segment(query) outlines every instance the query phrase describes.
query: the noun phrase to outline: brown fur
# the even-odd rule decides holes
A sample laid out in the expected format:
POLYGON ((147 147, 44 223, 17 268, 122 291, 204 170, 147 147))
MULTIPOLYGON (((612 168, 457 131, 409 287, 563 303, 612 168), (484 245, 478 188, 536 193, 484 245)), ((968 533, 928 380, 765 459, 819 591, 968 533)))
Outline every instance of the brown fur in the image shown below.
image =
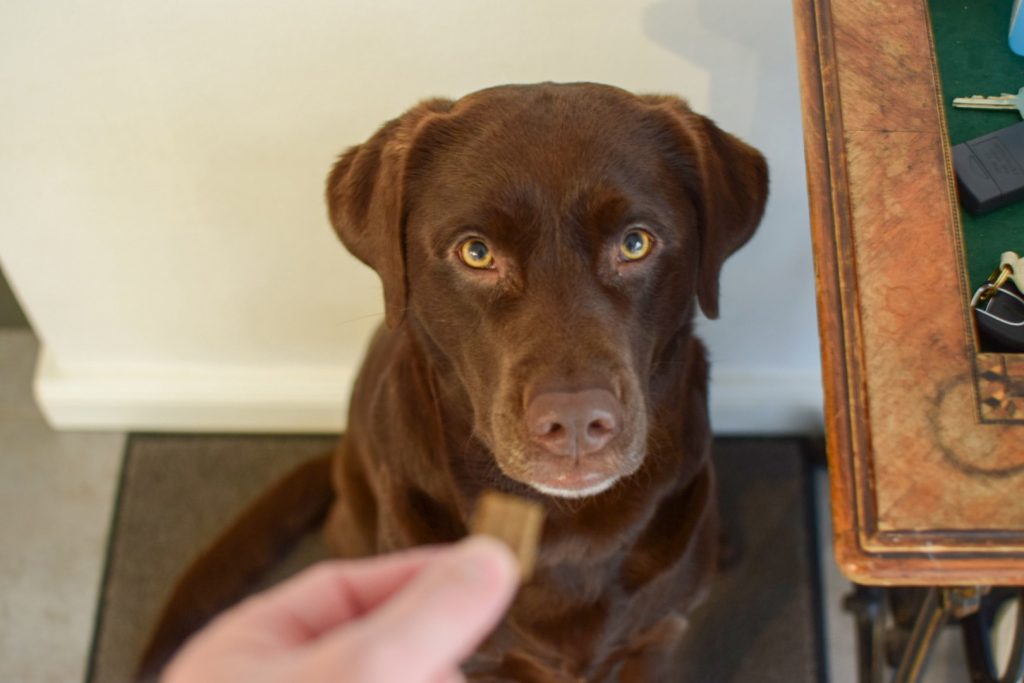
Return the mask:
POLYGON ((327 194, 332 223, 350 251, 377 271, 384 285, 387 324, 374 337, 354 389, 346 437, 339 442, 332 470, 337 495, 326 529, 328 542, 341 557, 362 556, 462 538, 477 497, 489 487, 540 501, 548 511, 535 577, 523 586, 506 619, 464 668, 473 680, 555 681, 659 680, 686 613, 705 591, 714 568, 718 525, 707 413, 707 366, 703 347, 690 331, 696 302, 710 318, 718 315, 718 277, 723 261, 751 236, 763 212, 768 175, 762 156, 671 96, 638 97, 608 86, 543 84, 483 90, 456 102, 431 99, 383 126, 370 140, 344 154, 330 175, 327 194), (527 482, 558 466, 531 441, 523 417, 531 397, 554 388, 572 391, 593 385, 611 390, 623 405, 622 430, 600 455, 600 467, 624 475, 610 490, 571 501, 538 493, 527 482), (455 246, 467 233, 486 237, 503 262, 496 273, 470 272, 455 256, 455 246), (619 265, 613 258, 624 230, 639 221, 656 233, 656 250, 641 263, 619 265))

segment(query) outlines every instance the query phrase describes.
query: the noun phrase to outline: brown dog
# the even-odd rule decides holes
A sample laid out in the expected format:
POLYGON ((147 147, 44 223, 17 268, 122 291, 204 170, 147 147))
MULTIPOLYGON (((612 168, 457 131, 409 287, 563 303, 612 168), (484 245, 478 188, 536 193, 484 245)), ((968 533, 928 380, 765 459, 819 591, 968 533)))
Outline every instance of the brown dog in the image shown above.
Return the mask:
POLYGON ((337 495, 327 526, 328 541, 340 556, 366 555, 462 538, 476 500, 485 488, 540 500, 548 514, 534 578, 522 588, 505 621, 464 668, 476 680, 552 681, 659 680, 688 608, 703 594, 714 567, 718 528, 707 414, 707 366, 702 345, 691 333, 696 301, 710 318, 718 315, 718 277, 723 261, 751 236, 762 214, 768 188, 763 156, 670 96, 639 97, 607 86, 543 84, 486 89, 455 102, 431 99, 383 126, 369 141, 346 152, 329 176, 327 196, 332 223, 349 251, 378 271, 384 287, 387 325, 376 334, 355 386, 346 436, 340 441, 332 470, 337 495))

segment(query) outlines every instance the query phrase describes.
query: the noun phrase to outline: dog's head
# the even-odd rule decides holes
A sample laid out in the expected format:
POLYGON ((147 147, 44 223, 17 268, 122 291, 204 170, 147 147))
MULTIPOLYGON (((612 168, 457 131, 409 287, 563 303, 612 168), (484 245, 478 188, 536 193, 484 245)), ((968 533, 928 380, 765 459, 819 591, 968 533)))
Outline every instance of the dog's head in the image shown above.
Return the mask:
POLYGON ((491 88, 455 102, 431 99, 385 125, 371 139, 343 155, 329 176, 327 196, 332 224, 350 251, 377 271, 383 282, 388 326, 413 325, 463 388, 472 406, 475 434, 489 447, 504 474, 546 494, 574 498, 600 493, 641 466, 646 451, 651 383, 657 373, 671 373, 680 336, 689 334, 695 299, 708 317, 717 317, 719 272, 724 260, 751 236, 764 210, 768 175, 762 155, 671 96, 639 97, 606 85, 544 85, 491 88))

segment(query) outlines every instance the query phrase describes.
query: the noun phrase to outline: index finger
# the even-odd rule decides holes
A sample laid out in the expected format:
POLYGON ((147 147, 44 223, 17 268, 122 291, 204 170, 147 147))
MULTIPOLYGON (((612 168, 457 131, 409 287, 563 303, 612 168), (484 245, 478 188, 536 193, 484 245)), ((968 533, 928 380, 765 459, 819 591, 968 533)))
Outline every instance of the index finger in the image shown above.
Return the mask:
POLYGON ((244 602, 236 610, 224 616, 224 628, 243 628, 247 631, 264 633, 280 644, 301 644, 314 639, 343 623, 359 617, 386 601, 442 550, 442 545, 419 548, 393 555, 356 560, 324 561, 277 586, 244 602))
POLYGON ((502 617, 513 597, 519 584, 519 572, 515 557, 504 543, 487 536, 471 536, 433 560, 388 601, 348 628, 325 637, 316 645, 335 667, 342 661, 354 680, 377 681, 431 681, 457 670, 459 665, 487 635, 502 617))

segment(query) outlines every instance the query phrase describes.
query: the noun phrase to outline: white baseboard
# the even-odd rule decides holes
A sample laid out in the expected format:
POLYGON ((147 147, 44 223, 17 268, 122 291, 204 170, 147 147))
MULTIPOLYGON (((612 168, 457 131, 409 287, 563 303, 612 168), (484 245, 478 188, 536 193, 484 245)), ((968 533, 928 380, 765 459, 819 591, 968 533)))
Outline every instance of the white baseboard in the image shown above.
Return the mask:
POLYGON ((344 425, 351 383, 354 377, 353 368, 306 368, 284 369, 258 367, 225 369, 205 369, 97 367, 79 368, 58 365, 46 348, 41 347, 33 386, 37 402, 51 426, 58 429, 130 431, 312 433, 337 433, 344 425))
MULTIPOLYGON (((354 368, 308 368, 280 369, 264 367, 221 369, 125 368, 58 366, 44 346, 40 352, 35 381, 36 400, 53 428, 73 430, 313 433, 334 433, 343 429, 354 368)), ((716 434, 799 434, 822 432, 821 384, 817 373, 723 369, 713 371, 710 399, 712 423, 716 434)))
POLYGON ((817 371, 792 372, 773 369, 761 369, 717 368, 712 366, 709 401, 712 426, 716 435, 771 435, 794 434, 818 435, 823 433, 823 392, 820 375, 817 371))

